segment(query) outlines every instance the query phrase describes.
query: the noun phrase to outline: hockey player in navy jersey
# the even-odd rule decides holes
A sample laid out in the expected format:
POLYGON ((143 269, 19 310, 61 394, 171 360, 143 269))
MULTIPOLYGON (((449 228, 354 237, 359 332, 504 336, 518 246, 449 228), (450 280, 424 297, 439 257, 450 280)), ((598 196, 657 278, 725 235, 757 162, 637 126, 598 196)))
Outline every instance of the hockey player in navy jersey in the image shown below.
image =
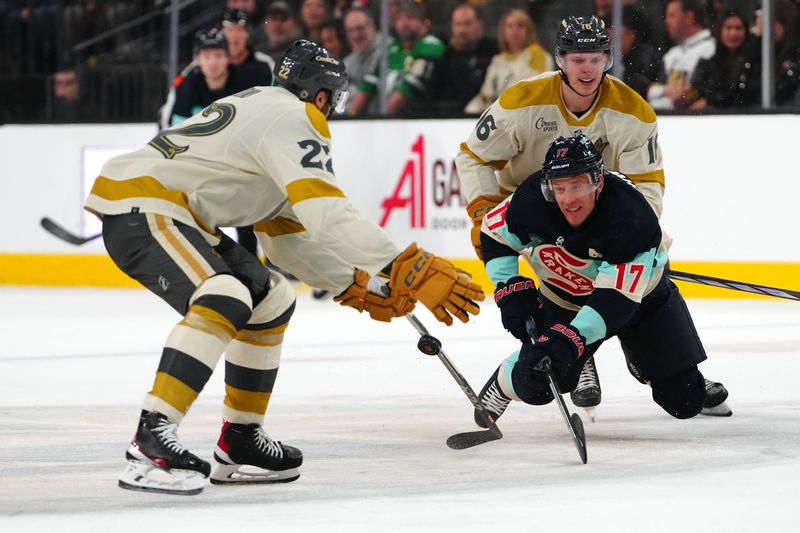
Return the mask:
POLYGON ((497 419, 513 399, 539 405, 554 400, 541 366, 548 358, 563 392, 575 388, 582 366, 608 338, 615 336, 620 340, 630 371, 639 381, 651 387, 653 400, 672 416, 683 419, 698 415, 705 403, 705 380, 697 366, 707 357, 682 296, 665 274, 668 259, 657 217, 640 191, 624 175, 603 169, 601 156, 587 136, 579 132, 573 137, 557 139, 549 146, 542 169, 525 180, 512 195, 486 214, 482 227, 481 242, 486 269, 497 288, 494 298, 501 311, 504 326, 517 337, 525 338, 525 318, 533 316, 539 337, 532 342, 524 340, 520 349, 504 360, 482 390, 481 400, 497 419), (528 253, 540 286, 518 274, 519 254, 528 253))

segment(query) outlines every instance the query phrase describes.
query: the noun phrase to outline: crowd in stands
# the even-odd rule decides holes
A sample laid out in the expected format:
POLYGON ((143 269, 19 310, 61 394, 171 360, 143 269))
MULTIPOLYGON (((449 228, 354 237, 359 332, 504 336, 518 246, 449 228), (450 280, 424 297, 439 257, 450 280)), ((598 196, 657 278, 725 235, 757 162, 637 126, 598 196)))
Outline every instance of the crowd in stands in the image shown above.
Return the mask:
MULTIPOLYGON (((450 116, 480 113, 511 83, 553 69, 552 39, 560 19, 569 14, 596 14, 612 27, 612 0, 388 0, 389 36, 379 32, 380 0, 195 0, 182 15, 181 26, 188 29, 182 39, 182 78, 200 67, 189 56, 193 34, 218 26, 227 39, 226 53, 232 66, 251 60, 268 70, 294 40, 301 37, 314 40, 344 59, 351 80, 350 117, 385 113, 392 116, 450 116)), ((754 109, 761 105, 761 0, 680 0, 640 1, 623 0, 620 77, 659 110, 754 109)), ((141 38, 148 32, 166 34, 169 0, 0 0, 0 75, 5 79, 28 75, 47 77, 45 112, 26 117, 35 120, 89 120, 98 111, 80 100, 93 67, 118 68, 121 63, 160 69, 163 90, 140 84, 155 95, 136 99, 145 120, 155 118, 154 100, 166 101, 165 42, 141 38), (110 36, 93 45, 92 40, 105 33, 110 36), (105 64, 97 59, 105 52, 110 59, 105 64), (131 20, 141 20, 143 24, 129 25, 131 20), (162 10, 159 17, 147 15, 162 10)), ((774 101, 777 106, 800 106, 800 0, 773 0, 774 101)), ((17 117, 7 111, 0 121, 17 117)), ((162 111, 162 126, 170 123, 162 111)))

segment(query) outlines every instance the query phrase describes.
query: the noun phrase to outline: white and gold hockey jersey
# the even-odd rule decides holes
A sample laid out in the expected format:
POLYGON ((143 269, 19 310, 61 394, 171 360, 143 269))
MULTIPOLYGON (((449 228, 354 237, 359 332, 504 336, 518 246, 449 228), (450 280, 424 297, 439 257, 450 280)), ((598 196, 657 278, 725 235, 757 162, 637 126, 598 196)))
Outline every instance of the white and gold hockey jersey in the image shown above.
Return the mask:
POLYGON ((463 192, 469 201, 486 194, 510 194, 530 175, 542 167, 548 147, 559 136, 569 137, 579 130, 590 138, 603 156, 605 168, 622 172, 637 185, 659 217, 662 211, 664 180, 662 156, 657 140, 658 133, 655 113, 643 98, 617 78, 606 76, 600 87, 600 93, 591 108, 579 117, 567 110, 561 96, 561 78, 559 72, 550 72, 513 84, 483 114, 466 142, 462 143, 456 161, 463 192))
POLYGON ((136 212, 161 214, 197 228, 213 246, 219 242, 217 228, 254 225, 261 244, 270 260, 310 285, 338 293, 353 283, 354 266, 375 275, 400 253, 396 246, 379 226, 356 211, 336 183, 331 161, 331 137, 325 116, 313 105, 302 101, 282 87, 255 87, 216 102, 178 126, 161 132, 142 149, 110 159, 103 167, 85 203, 86 209, 100 216, 136 212))

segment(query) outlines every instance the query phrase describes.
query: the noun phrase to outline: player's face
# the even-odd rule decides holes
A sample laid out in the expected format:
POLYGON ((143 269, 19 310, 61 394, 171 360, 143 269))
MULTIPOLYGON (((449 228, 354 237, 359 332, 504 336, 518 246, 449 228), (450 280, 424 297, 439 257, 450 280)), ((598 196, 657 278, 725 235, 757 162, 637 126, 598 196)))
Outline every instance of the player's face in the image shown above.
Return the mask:
POLYGON ((221 77, 228 67, 229 61, 228 53, 224 49, 218 48, 200 50, 197 58, 198 64, 202 73, 206 78, 215 79, 221 77))
POLYGON ((571 86, 578 92, 583 95, 589 95, 598 89, 602 79, 602 75, 606 66, 607 58, 604 52, 598 51, 596 52, 577 52, 567 53, 562 60, 562 67, 571 86))
POLYGON ((592 212, 596 203, 596 191, 602 190, 602 177, 599 185, 594 185, 587 174, 580 175, 551 180, 551 184, 557 205, 571 227, 576 228, 580 226, 592 212))

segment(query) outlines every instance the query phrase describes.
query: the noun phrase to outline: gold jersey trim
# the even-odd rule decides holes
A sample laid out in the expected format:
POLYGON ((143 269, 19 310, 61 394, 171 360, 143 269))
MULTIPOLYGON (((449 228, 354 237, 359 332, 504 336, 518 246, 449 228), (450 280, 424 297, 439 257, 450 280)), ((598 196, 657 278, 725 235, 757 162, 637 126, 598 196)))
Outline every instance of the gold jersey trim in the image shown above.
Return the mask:
POLYGON ((505 109, 511 110, 534 106, 554 105, 558 107, 563 117, 570 126, 586 127, 592 124, 602 109, 608 109, 631 116, 644 123, 656 123, 656 116, 653 110, 641 96, 619 80, 610 76, 606 76, 600 86, 600 95, 598 99, 593 105, 591 111, 579 118, 576 117, 566 109, 561 96, 561 75, 555 74, 516 83, 504 91, 499 100, 500 105, 505 109))
POLYGON ((286 187, 289 203, 293 205, 305 200, 326 197, 337 197, 344 198, 345 194, 341 190, 331 183, 319 178, 303 178, 289 183, 286 187))
POLYGON ((653 171, 639 174, 628 173, 626 176, 635 183, 655 182, 661 184, 659 185, 665 186, 665 180, 664 173, 663 169, 653 171))
POLYGON ((97 177, 89 194, 108 201, 115 201, 134 200, 139 198, 163 200, 174 204, 186 210, 202 230, 217 236, 217 232, 200 219, 192 210, 189 205, 188 196, 185 192, 167 188, 152 176, 143 176, 122 180, 115 180, 102 176, 97 177))
POLYGON ((507 160, 502 160, 487 162, 482 159, 470 150, 465 141, 460 144, 460 150, 468 155, 475 160, 478 164, 483 165, 487 165, 498 171, 503 169, 507 165, 507 160))
POLYGON ((324 137, 330 140, 331 136, 327 120, 321 111, 317 107, 307 101, 305 104, 306 113, 314 129, 324 137))
POLYGON ((265 233, 270 237, 274 237, 304 232, 305 228, 300 222, 284 217, 275 217, 277 218, 267 221, 258 223, 254 225, 254 231, 265 233))

